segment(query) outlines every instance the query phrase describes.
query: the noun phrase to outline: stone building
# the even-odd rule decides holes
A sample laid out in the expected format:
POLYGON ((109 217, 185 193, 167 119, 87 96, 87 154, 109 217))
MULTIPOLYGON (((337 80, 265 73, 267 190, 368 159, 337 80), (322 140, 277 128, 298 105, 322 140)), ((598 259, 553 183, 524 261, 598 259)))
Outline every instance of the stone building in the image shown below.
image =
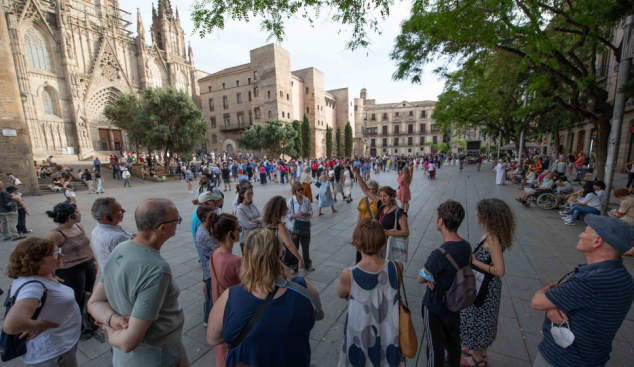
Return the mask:
POLYGON ((290 52, 275 44, 270 44, 250 51, 250 63, 228 68, 199 79, 204 119, 211 122, 211 128, 206 135, 206 152, 226 153, 248 152, 239 148, 234 139, 253 124, 274 120, 290 123, 294 120, 302 121, 305 114, 311 124, 312 153, 313 157, 326 157, 326 126, 332 127, 334 133, 339 125, 343 137, 345 126, 349 120, 354 126, 353 99, 347 88, 326 91, 324 85, 324 73, 314 67, 293 71, 290 67, 290 52))
POLYGON ((136 37, 127 29, 130 24, 130 14, 119 8, 119 0, 0 0, 8 25, 0 31, 8 32, 20 93, 26 97, 24 108, 34 157, 69 155, 58 160, 84 159, 97 154, 105 155, 130 149, 125 132, 117 128, 103 116, 103 108, 115 101, 120 92, 141 93, 148 86, 163 87, 170 86, 185 90, 200 107, 197 79, 199 75, 194 67, 192 48, 186 48, 183 30, 180 25, 178 10, 174 13, 169 0, 158 0, 158 11, 152 7, 151 46, 146 43, 146 32, 139 13, 136 37))
POLYGON ((354 102, 357 121, 362 121, 356 127, 358 133, 362 134, 365 146, 362 155, 367 156, 380 156, 385 154, 410 155, 429 153, 436 153, 430 146, 425 146, 426 142, 440 143, 449 141, 449 136, 435 127, 434 121, 431 117, 436 102, 430 101, 388 103, 378 104, 376 100, 369 98, 368 92, 364 87, 360 94, 360 98, 355 98, 354 102))

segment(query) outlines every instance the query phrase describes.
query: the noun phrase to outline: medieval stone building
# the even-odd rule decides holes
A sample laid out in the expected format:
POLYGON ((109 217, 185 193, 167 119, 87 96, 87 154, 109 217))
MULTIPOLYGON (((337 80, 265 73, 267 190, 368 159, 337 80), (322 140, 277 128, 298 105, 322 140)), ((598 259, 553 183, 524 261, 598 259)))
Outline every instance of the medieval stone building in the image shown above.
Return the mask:
POLYGON ((7 26, 1 32, 8 32, 19 86, 34 156, 40 158, 49 155, 59 156, 63 154, 82 159, 95 155, 130 149, 125 132, 115 126, 103 116, 103 108, 113 103, 120 92, 133 92, 139 94, 147 87, 172 87, 186 91, 200 107, 197 71, 194 67, 192 49, 186 47, 178 11, 174 12, 169 0, 158 0, 158 10, 152 8, 151 47, 146 43, 146 31, 138 12, 136 37, 127 28, 131 25, 130 14, 119 8, 119 0, 0 0, 7 26))

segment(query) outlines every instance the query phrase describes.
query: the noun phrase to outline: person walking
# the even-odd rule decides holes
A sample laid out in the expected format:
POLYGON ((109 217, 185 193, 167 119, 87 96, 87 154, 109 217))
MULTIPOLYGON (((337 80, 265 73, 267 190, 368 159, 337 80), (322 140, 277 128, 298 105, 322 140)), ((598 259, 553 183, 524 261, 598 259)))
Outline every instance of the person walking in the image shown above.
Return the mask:
POLYGON ((334 208, 334 204, 332 195, 332 191, 328 180, 326 171, 324 170, 320 177, 320 181, 321 185, 319 191, 319 210, 318 215, 323 215, 322 211, 321 213, 322 208, 331 207, 333 214, 337 212, 334 208))
POLYGON ((406 214, 409 208, 409 202, 411 198, 410 186, 412 181, 412 176, 413 170, 411 174, 409 167, 404 167, 401 171, 397 180, 399 184, 397 198, 401 203, 402 208, 406 214))
MULTIPOLYGON (((312 263, 309 252, 311 235, 310 226, 311 228, 311 218, 313 214, 312 205, 309 198, 304 195, 305 189, 301 183, 297 182, 292 186, 292 192, 294 196, 287 200, 286 226, 292 234, 292 240, 298 250, 301 244, 302 252, 302 258, 304 262, 306 270, 313 271, 312 263)), ((310 178, 309 172, 303 173, 310 178)))
POLYGON ((304 166, 304 172, 300 177, 300 183, 303 185, 304 191, 303 195, 308 198, 308 200, 312 203, 313 201, 311 183, 312 185, 312 180, 310 170, 310 168, 307 164, 305 168, 304 166))
POLYGON ((93 176, 89 170, 90 169, 85 169, 84 174, 84 180, 88 188, 88 194, 90 194, 93 192, 97 192, 94 190, 93 183, 93 176))
MULTIPOLYGON (((239 274, 243 262, 243 258, 232 254, 233 246, 236 241, 239 240, 239 235, 242 229, 238 220, 235 216, 227 214, 222 214, 218 216, 215 214, 211 214, 209 219, 205 225, 207 232, 210 233, 219 247, 210 253, 210 260, 206 266, 211 269, 211 289, 213 296, 213 303, 217 302, 218 298, 230 287, 240 284, 239 274)), ((223 343, 215 347, 216 361, 216 367, 224 367, 228 350, 227 344, 223 343)), ((208 317, 211 312, 207 312, 208 317)))
POLYGON ((13 199, 17 206, 18 218, 17 229, 18 235, 28 234, 33 231, 26 228, 26 215, 30 215, 24 203, 21 198, 20 194, 18 192, 19 188, 11 186, 6 188, 6 192, 7 192, 13 195, 13 199))
POLYGON ((161 255, 160 251, 167 240, 175 235, 177 227, 182 220, 175 205, 169 199, 150 199, 141 203, 135 213, 135 218, 138 234, 134 239, 118 244, 106 262, 101 280, 97 285, 88 303, 89 312, 108 334, 108 340, 112 347, 112 362, 114 367, 142 366, 187 367, 189 363, 182 339, 184 320, 184 313, 178 301, 180 290, 172 275, 170 266, 161 255))
POLYGON ((122 178, 123 176, 124 182, 124 189, 126 186, 131 187, 129 177, 130 179, 130 173, 126 167, 123 171, 122 178))
POLYGON ((65 174, 62 174, 62 190, 66 199, 65 203, 73 205, 77 203, 76 195, 74 186, 70 183, 70 178, 67 173, 63 173, 65 174))
POLYGON ((226 361, 226 367, 248 366, 309 367, 311 359, 310 333, 315 323, 314 306, 308 298, 300 293, 277 286, 278 282, 292 282, 306 289, 318 298, 320 293, 310 282, 301 277, 291 277, 287 268, 279 258, 283 248, 281 242, 272 230, 261 228, 255 230, 247 237, 244 249, 244 258, 240 271, 241 285, 231 287, 220 296, 213 307, 207 332, 207 342, 213 346, 225 343, 230 346, 226 361), (254 328, 237 344, 236 339, 265 299, 269 302, 254 328))
POLYGON ((346 200, 347 204, 348 203, 352 202, 352 196, 351 198, 352 189, 354 182, 354 175, 350 166, 351 165, 347 165, 345 171, 342 176, 343 176, 343 182, 344 196, 346 200))
POLYGON ((357 366, 405 366, 405 358, 399 351, 399 316, 400 308, 397 300, 404 267, 400 261, 385 260, 379 256, 379 251, 387 240, 382 226, 376 219, 366 218, 359 223, 353 233, 352 244, 362 255, 362 260, 352 267, 344 269, 341 273, 337 291, 338 296, 348 302, 348 310, 344 326, 342 344, 338 367, 357 366), (366 343, 370 339, 377 342, 366 343))
MULTIPOLYGON (((79 225, 81 221, 81 213, 74 204, 59 203, 52 210, 45 213, 59 225, 47 234, 46 238, 54 243, 65 256, 60 267, 55 274, 64 281, 64 285, 73 289, 76 301, 83 315, 85 311, 83 307, 85 293, 92 293, 98 270, 98 262, 83 227, 79 225)), ((83 330, 79 340, 88 340, 92 335, 91 330, 83 330)))
POLYGON ((504 251, 509 250, 512 246, 516 224, 513 212, 506 202, 499 199, 494 198, 481 200, 476 206, 476 217, 478 225, 485 231, 475 248, 472 255, 472 267, 478 279, 482 284, 474 303, 460 312, 460 336, 463 353, 470 357, 461 359, 461 366, 484 366, 488 363, 487 350, 496 339, 502 290, 502 283, 501 279, 505 274, 504 251))
POLYGON ((104 181, 103 175, 99 172, 101 171, 95 171, 94 174, 97 186, 96 194, 103 193, 105 193, 105 191, 102 186, 102 185, 104 181))
POLYGON ((9 335, 18 335, 25 341, 26 351, 21 357, 22 362, 30 366, 46 366, 77 367, 76 351, 79 338, 82 320, 80 309, 75 300, 73 290, 57 280, 53 274, 60 268, 64 257, 61 250, 50 240, 38 236, 19 242, 10 256, 7 268, 7 275, 13 279, 9 296, 16 297, 16 301, 4 318, 2 328, 9 335), (36 319, 31 319, 39 306, 41 309, 36 319))

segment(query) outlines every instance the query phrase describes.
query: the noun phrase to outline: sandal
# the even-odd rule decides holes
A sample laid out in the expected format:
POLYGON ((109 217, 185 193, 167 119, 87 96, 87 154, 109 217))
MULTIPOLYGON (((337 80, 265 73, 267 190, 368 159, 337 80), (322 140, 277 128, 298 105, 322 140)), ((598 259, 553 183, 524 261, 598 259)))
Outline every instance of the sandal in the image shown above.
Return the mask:
MULTIPOLYGON (((472 356, 472 352, 466 347, 461 347, 463 348, 461 350, 463 354, 467 355, 472 356)), ((488 362, 488 359, 486 354, 483 354, 482 357, 485 362, 488 362)))
POLYGON ((463 357, 462 357, 460 361, 460 365, 462 366, 469 367, 484 367, 487 365, 487 361, 483 360, 479 361, 475 361, 474 357, 471 356, 467 358, 463 357))

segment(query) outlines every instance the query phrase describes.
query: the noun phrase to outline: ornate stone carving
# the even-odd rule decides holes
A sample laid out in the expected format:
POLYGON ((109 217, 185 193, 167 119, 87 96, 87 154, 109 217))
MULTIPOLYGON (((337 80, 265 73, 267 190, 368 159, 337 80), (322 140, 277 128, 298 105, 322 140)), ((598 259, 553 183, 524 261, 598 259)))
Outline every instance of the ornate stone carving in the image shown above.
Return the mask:
POLYGON ((108 81, 113 82, 121 78, 120 73, 120 69, 118 63, 115 58, 110 49, 109 48, 103 51, 102 57, 99 64, 101 76, 108 81))
POLYGON ((37 13, 37 9, 33 1, 29 1, 28 7, 24 12, 23 18, 21 19, 25 20, 30 19, 35 17, 37 13))

